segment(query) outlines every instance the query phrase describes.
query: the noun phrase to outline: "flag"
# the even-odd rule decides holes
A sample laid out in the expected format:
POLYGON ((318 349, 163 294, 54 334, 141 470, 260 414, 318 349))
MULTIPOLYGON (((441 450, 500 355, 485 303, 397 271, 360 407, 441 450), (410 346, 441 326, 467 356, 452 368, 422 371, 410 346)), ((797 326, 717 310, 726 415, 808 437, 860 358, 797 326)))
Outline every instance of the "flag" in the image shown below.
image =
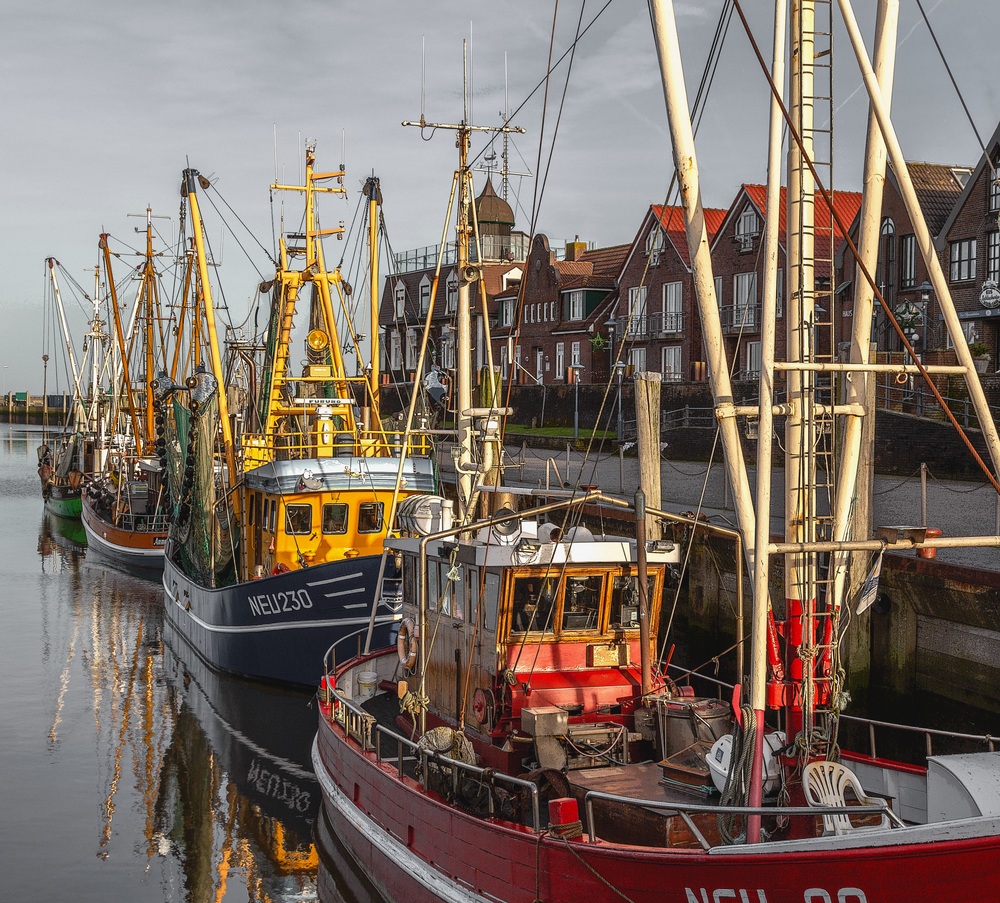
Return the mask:
POLYGON ((856 610, 856 614, 860 615, 874 604, 877 597, 879 580, 884 547, 879 552, 875 561, 863 584, 856 610))

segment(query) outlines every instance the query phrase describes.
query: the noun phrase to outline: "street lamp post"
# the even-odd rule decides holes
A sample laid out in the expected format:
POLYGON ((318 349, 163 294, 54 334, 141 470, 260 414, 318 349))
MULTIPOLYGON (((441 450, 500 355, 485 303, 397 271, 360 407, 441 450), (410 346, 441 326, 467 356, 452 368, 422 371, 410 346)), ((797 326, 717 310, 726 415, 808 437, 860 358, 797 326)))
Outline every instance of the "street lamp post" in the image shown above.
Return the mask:
POLYGON ((574 363, 569 366, 574 375, 574 439, 579 438, 579 386, 580 374, 584 368, 582 364, 578 363, 574 363))

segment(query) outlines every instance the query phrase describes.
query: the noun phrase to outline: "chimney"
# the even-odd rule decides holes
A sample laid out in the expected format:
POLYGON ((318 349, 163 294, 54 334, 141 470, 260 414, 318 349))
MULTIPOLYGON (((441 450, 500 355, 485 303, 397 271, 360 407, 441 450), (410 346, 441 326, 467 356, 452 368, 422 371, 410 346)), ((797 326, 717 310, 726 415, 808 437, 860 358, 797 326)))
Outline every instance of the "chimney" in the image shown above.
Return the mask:
POLYGON ((565 261, 575 261, 579 260, 582 254, 587 250, 587 246, 586 242, 580 241, 578 234, 573 242, 566 242, 565 261))

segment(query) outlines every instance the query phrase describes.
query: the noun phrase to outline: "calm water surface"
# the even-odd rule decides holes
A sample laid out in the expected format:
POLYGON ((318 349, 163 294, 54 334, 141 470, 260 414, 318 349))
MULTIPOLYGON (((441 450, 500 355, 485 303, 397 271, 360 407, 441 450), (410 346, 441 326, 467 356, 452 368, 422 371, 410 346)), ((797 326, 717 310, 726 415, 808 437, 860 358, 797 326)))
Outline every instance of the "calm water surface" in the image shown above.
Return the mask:
POLYGON ((349 866, 335 838, 319 823, 320 794, 308 761, 316 716, 309 695, 279 692, 212 673, 164 624, 160 585, 121 574, 88 555, 81 526, 44 515, 34 453, 42 433, 31 427, 0 424, 0 765, 3 817, 0 823, 0 871, 4 876, 4 898, 91 901, 368 901, 374 899, 364 877, 349 866))

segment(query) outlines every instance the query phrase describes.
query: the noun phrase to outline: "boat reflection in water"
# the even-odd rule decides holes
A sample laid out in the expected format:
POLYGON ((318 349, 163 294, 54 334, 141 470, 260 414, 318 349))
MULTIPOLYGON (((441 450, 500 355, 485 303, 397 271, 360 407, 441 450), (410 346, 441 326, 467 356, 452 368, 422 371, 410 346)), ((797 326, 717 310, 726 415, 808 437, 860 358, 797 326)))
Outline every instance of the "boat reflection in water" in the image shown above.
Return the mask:
POLYGON ((386 899, 380 895, 371 880, 354 859, 336 834, 325 811, 325 807, 321 807, 315 823, 315 840, 318 852, 318 867, 317 886, 319 903, 387 903, 386 899))
POLYGON ((308 694, 290 692, 241 681, 208 668, 168 622, 163 624, 163 669, 168 685, 169 706, 175 717, 173 736, 163 758, 155 815, 160 851, 173 850, 181 861, 188 900, 197 901, 223 896, 227 883, 245 882, 250 899, 311 899, 316 893, 317 853, 312 841, 313 824, 319 808, 320 793, 308 759, 316 718, 308 694))
POLYGON ((39 530, 37 550, 42 560, 44 570, 48 569, 53 572, 67 566, 71 568, 77 567, 87 549, 86 535, 80 521, 58 517, 46 511, 43 515, 39 530))

